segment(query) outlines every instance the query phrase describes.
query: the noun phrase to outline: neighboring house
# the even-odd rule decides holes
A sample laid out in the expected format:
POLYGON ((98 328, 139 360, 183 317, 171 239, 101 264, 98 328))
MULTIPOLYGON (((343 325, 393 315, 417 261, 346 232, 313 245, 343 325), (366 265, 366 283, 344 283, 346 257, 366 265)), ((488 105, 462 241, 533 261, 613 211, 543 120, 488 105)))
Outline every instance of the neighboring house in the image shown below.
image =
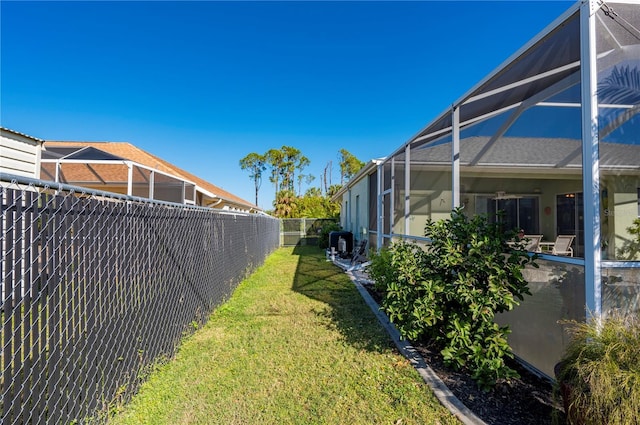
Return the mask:
POLYGON ((40 164, 42 148, 44 140, 37 138, 2 127, 0 127, 0 172, 39 179, 40 177, 40 164))
POLYGON ((462 207, 466 215, 484 214, 502 223, 505 229, 523 229, 525 234, 542 236, 539 268, 528 268, 523 272, 533 295, 512 311, 498 316, 497 322, 512 326, 509 342, 517 356, 539 370, 553 377, 553 367, 560 358, 569 339, 561 322, 618 312, 634 315, 640 314, 640 241, 635 227, 640 214, 640 3, 629 0, 606 2, 586 0, 576 3, 505 62, 377 165, 354 177, 336 196, 342 200, 341 222, 349 230, 358 229, 362 220, 362 195, 368 193, 369 235, 370 246, 378 249, 403 239, 429 244, 424 235, 425 222, 449 217, 453 208, 462 207), (568 238, 572 249, 552 249, 568 238))
POLYGON ((99 190, 171 202, 181 203, 241 212, 261 212, 260 208, 176 166, 129 143, 121 142, 78 142, 46 141, 42 155, 42 178, 58 182, 99 190))

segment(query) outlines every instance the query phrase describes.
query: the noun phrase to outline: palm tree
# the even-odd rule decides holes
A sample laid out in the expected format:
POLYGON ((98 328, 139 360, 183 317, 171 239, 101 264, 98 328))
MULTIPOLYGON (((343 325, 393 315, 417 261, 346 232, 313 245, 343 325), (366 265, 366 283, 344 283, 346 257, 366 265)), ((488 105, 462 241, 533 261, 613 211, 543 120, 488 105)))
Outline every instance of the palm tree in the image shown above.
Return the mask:
POLYGON ((297 208, 296 203, 297 199, 294 192, 290 190, 283 190, 277 193, 275 201, 274 200, 275 214, 276 216, 282 218, 288 218, 293 216, 297 208))
POLYGON ((279 188, 280 177, 282 174, 282 169, 284 161, 284 155, 282 151, 278 149, 269 149, 265 155, 266 161, 271 169, 271 173, 270 180, 275 186, 275 197, 277 198, 280 187, 279 188))
POLYGON ((266 169, 265 162, 266 164, 266 159, 265 155, 261 155, 256 153, 251 153, 246 156, 240 160, 240 166, 242 170, 247 170, 251 173, 250 178, 254 181, 255 189, 255 205, 258 205, 258 194, 262 179, 262 172, 266 169))
POLYGON ((341 178, 340 184, 343 185, 345 180, 348 180, 356 174, 365 164, 352 154, 345 149, 340 149, 338 157, 340 166, 341 178))

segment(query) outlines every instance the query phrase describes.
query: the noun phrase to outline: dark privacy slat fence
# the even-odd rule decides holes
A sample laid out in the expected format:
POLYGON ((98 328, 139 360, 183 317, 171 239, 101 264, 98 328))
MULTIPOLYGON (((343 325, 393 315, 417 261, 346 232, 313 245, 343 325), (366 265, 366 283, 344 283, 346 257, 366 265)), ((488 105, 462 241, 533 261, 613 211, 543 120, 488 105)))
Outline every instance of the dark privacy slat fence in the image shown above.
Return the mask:
POLYGON ((2 212, 1 315, 2 327, 0 361, 0 423, 5 424, 62 423, 104 421, 103 413, 110 402, 128 400, 137 387, 146 367, 161 358, 172 356, 181 338, 198 324, 202 324, 213 309, 227 299, 240 281, 258 266, 279 244, 279 221, 268 216, 225 212, 127 197, 52 184, 45 186, 39 181, 0 175, 2 212))

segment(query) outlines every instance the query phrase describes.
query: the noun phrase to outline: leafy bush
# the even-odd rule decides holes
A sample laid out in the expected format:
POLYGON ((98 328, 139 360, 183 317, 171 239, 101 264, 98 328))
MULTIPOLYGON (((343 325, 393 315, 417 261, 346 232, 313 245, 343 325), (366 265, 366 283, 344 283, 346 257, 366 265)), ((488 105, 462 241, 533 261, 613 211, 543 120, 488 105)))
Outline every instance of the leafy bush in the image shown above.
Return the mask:
POLYGON ((334 222, 330 222, 323 225, 318 234, 318 245, 320 249, 325 249, 329 247, 329 234, 333 231, 338 231, 342 229, 339 223, 334 222))
POLYGON ((296 205, 297 203, 296 217, 304 217, 308 218, 312 217, 333 218, 338 219, 340 214, 340 203, 331 201, 330 197, 311 193, 308 193, 303 196, 297 198, 296 205))
POLYGON ((570 423, 619 425, 640 423, 640 323, 637 318, 613 315, 603 320, 592 319, 585 323, 571 322, 570 332, 572 337, 557 373, 558 382, 565 388, 565 408, 570 423))
POLYGON ((489 389, 500 379, 518 376, 516 372, 505 364, 505 357, 514 357, 505 337, 510 332, 507 326, 501 327, 494 322, 495 314, 509 310, 519 304, 525 294, 530 294, 522 273, 523 268, 530 263, 535 266, 536 255, 531 257, 522 249, 509 249, 507 243, 514 233, 505 233, 498 224, 490 223, 486 215, 478 215, 469 219, 458 208, 452 214, 450 219, 427 223, 424 234, 432 241, 424 250, 414 244, 398 243, 373 258, 369 273, 385 293, 382 307, 404 338, 415 340, 426 337, 444 347, 441 352, 446 363, 453 368, 467 367, 481 388, 489 389))
POLYGON ((384 293, 382 308, 396 326, 403 337, 412 340, 416 340, 427 332, 429 327, 436 323, 435 317, 439 316, 435 303, 431 302, 431 308, 425 309, 427 303, 443 291, 433 285, 426 277, 426 270, 427 254, 423 249, 414 243, 396 242, 389 248, 383 248, 379 253, 371 255, 371 262, 367 269, 370 277, 374 280, 376 288, 384 293))
POLYGON ((367 267, 368 276, 373 280, 375 289, 384 293, 392 283, 397 281, 399 271, 391 266, 392 262, 392 256, 400 251, 400 247, 404 244, 398 243, 391 248, 384 247, 377 252, 373 251, 369 253, 369 264, 367 267))
POLYGON ((633 219, 633 221, 631 226, 626 229, 629 234, 630 238, 624 241, 619 249, 618 248, 617 254, 620 259, 631 260, 636 260, 640 251, 640 218, 633 219))

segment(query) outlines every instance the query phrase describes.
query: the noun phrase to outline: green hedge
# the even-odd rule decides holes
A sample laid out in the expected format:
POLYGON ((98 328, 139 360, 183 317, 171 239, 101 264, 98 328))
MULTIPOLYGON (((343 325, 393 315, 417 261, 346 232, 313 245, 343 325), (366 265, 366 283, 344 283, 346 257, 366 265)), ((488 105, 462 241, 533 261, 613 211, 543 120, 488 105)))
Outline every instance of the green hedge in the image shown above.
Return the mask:
POLYGON ((425 337, 439 344, 446 363, 453 368, 467 368, 481 388, 489 389, 499 380, 517 376, 516 372, 505 364, 505 357, 514 357, 507 342, 508 327, 495 324, 494 317, 498 313, 513 309, 530 290, 521 272, 528 263, 534 265, 537 257, 524 251, 521 243, 511 248, 508 242, 515 236, 513 231, 505 232, 499 224, 490 222, 486 215, 477 215, 471 218, 466 217, 461 209, 453 210, 450 218, 436 222, 428 221, 424 235, 432 241, 425 247, 400 241, 374 255, 368 272, 384 295, 381 307, 397 327, 403 337, 415 341, 425 337))

